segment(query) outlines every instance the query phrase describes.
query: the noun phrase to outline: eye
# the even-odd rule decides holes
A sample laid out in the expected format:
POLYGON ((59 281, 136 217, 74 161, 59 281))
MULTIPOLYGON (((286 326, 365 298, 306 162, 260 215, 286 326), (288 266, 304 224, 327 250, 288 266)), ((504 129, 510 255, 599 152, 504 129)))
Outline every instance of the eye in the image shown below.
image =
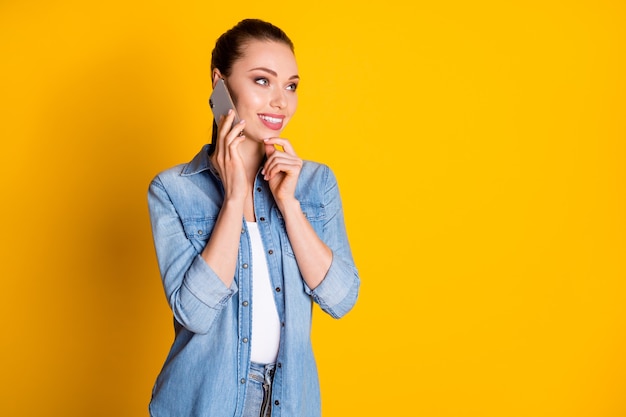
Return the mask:
POLYGON ((298 87, 298 84, 297 83, 293 83, 287 86, 287 90, 292 91, 296 91, 298 87))
POLYGON ((255 78, 255 83, 265 86, 270 84, 269 83, 268 79, 263 77, 258 77, 260 78, 255 78))

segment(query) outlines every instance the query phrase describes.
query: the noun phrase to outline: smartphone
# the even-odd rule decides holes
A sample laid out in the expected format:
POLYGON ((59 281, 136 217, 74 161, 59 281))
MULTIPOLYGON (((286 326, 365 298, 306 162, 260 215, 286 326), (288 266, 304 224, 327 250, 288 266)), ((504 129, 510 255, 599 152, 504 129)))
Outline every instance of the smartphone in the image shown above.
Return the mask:
POLYGON ((219 123, 220 118, 222 115, 226 116, 231 108, 235 113, 235 117, 233 122, 233 126, 240 121, 240 120, 236 112, 234 104, 223 79, 220 78, 216 84, 210 97, 209 102, 216 123, 219 123))

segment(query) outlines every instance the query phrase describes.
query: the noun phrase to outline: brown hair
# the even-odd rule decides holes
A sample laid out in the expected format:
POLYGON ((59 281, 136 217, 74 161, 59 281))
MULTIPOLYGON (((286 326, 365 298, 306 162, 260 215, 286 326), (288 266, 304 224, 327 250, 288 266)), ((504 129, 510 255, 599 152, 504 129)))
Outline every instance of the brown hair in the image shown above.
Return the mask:
POLYGON ((244 19, 219 37, 212 52, 211 67, 211 71, 217 68, 225 76, 229 76, 234 62, 243 56, 243 49, 246 43, 252 40, 261 40, 281 42, 289 46, 293 53, 294 45, 284 31, 270 23, 257 19, 244 19))
MULTIPOLYGON (((294 45, 290 39, 283 30, 268 22, 258 19, 244 19, 219 37, 212 52, 211 63, 211 74, 216 67, 224 77, 230 76, 234 62, 243 56, 246 43, 255 40, 281 42, 289 46, 292 52, 294 52, 294 45)), ((217 124, 214 120, 212 134, 212 143, 215 144, 217 137, 217 124)))

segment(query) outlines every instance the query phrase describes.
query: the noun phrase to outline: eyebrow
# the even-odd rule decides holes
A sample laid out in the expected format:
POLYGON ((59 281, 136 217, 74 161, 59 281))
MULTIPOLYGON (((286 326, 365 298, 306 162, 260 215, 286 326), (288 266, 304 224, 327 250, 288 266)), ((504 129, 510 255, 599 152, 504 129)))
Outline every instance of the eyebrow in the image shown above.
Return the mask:
MULTIPOLYGON (((268 68, 262 67, 256 67, 249 70, 249 72, 251 72, 256 70, 260 70, 268 73, 276 77, 278 76, 277 72, 268 68)), ((300 78, 297 74, 296 75, 292 75, 289 79, 291 80, 295 80, 295 79, 299 80, 300 78)))

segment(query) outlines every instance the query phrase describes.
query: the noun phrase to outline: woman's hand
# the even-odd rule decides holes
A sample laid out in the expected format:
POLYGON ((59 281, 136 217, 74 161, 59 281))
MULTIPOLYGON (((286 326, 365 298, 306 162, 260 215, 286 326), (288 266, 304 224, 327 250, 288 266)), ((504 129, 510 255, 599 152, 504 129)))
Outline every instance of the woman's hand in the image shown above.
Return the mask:
POLYGON ((238 146, 246 139, 243 133, 246 121, 242 120, 230 129, 228 127, 232 125, 234 118, 234 112, 230 109, 228 115, 221 117, 218 126, 218 130, 216 148, 212 157, 212 161, 220 176, 225 190, 225 198, 245 199, 249 192, 245 172, 244 162, 238 150, 238 146))
POLYGON ((245 125, 243 121, 230 128, 234 119, 234 112, 230 111, 226 117, 222 116, 219 121, 215 152, 211 155, 211 161, 220 176, 225 192, 225 199, 210 237, 202 253, 202 257, 227 287, 231 286, 234 278, 237 264, 237 256, 241 233, 242 216, 244 211, 245 199, 251 192, 246 176, 245 167, 238 147, 246 139, 241 134, 245 125))
POLYGON ((279 206, 284 203, 290 200, 295 200, 295 191, 297 182, 303 163, 301 159, 296 154, 291 144, 287 139, 277 138, 270 138, 264 140, 267 159, 262 171, 263 176, 269 183, 270 189, 276 201, 279 206), (282 147, 283 151, 276 150, 275 145, 282 147))
POLYGON ((301 273, 304 280, 309 288, 314 289, 320 284, 326 275, 332 262, 333 254, 329 247, 320 239, 304 214, 299 202, 295 197, 296 185, 304 162, 297 156, 289 140, 278 138, 264 139, 267 160, 263 168, 262 173, 269 184, 270 189, 285 221, 285 227, 301 273), (275 144, 283 148, 282 152, 276 149, 275 144))

